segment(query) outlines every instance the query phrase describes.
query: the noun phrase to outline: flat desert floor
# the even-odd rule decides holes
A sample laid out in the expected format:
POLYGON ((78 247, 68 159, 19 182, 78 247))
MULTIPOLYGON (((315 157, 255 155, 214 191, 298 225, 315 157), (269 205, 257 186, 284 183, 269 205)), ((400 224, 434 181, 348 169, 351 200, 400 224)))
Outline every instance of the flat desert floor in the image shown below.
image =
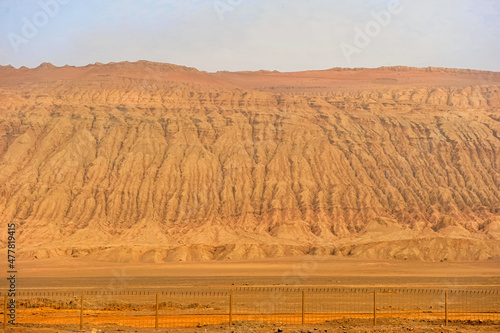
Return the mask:
MULTIPOLYGON (((71 291, 76 292, 141 290, 146 291, 188 290, 192 291, 215 290, 227 290, 245 286, 262 287, 280 286, 297 287, 347 287, 360 288, 364 287, 469 290, 498 290, 500 286, 500 260, 490 260, 479 262, 425 262, 391 261, 343 260, 330 257, 308 256, 304 257, 270 259, 255 261, 187 262, 161 264, 113 263, 76 260, 53 260, 19 261, 17 288, 23 291, 71 291)), ((490 323, 454 323, 447 327, 435 322, 419 322, 397 319, 393 322, 383 322, 376 327, 356 319, 348 319, 338 323, 331 322, 306 325, 282 325, 274 323, 236 322, 231 330, 225 325, 210 325, 202 327, 180 328, 161 328, 160 332, 348 332, 493 332, 500 331, 500 326, 490 323)), ((61 326, 50 328, 30 324, 15 328, 14 332, 74 332, 78 327, 61 326)), ((130 327, 110 327, 101 332, 156 332, 153 328, 130 327)), ((88 325, 87 332, 100 332, 88 325)))
POLYGON ((230 288, 234 286, 264 286, 281 285, 364 287, 366 286, 446 288, 495 288, 500 286, 500 260, 489 260, 478 262, 430 262, 341 260, 329 257, 309 256, 303 257, 270 259, 255 261, 190 262, 159 264, 113 263, 77 260, 43 260, 18 262, 18 288, 23 289, 93 289, 111 286, 115 288, 138 289, 164 289, 183 286, 204 288, 209 287, 230 288))

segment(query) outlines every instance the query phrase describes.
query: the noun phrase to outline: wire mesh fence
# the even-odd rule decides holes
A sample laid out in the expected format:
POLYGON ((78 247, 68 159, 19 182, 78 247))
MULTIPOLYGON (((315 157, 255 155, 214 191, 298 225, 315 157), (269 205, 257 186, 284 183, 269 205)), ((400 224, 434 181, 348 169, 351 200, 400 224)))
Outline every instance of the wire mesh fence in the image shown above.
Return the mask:
POLYGON ((229 321, 230 291, 182 291, 178 292, 163 292, 158 295, 159 299, 158 304, 158 327, 184 327, 203 326, 222 323, 229 321))
MULTIPOLYGON (((18 292, 16 296, 16 322, 20 324, 28 323, 33 324, 59 325, 70 324, 78 325, 80 323, 81 305, 81 299, 76 294, 68 292, 18 292)), ((9 298, 4 297, 4 301, 9 298)))
MULTIPOLYGON (((249 287, 239 287, 232 290, 177 290, 156 292, 136 290, 113 292, 90 291, 84 292, 36 292, 26 291, 18 292, 15 299, 16 305, 16 325, 35 324, 43 326, 54 326, 63 325, 67 328, 83 329, 82 328, 118 326, 151 328, 188 327, 215 325, 232 325, 237 322, 255 322, 289 324, 306 324, 332 322, 355 318, 359 324, 391 324, 391 320, 423 320, 446 324, 460 323, 465 324, 477 321, 489 321, 493 324, 500 324, 500 292, 496 290, 448 290, 410 289, 324 288, 249 287)), ((3 327, 9 326, 10 300, 7 294, 2 294, 4 303, 0 313, 3 327)))
POLYGON ((294 324, 301 323, 302 305, 302 295, 300 289, 286 288, 270 288, 239 288, 235 290, 233 304, 233 320, 242 321, 273 322, 283 324, 294 324))

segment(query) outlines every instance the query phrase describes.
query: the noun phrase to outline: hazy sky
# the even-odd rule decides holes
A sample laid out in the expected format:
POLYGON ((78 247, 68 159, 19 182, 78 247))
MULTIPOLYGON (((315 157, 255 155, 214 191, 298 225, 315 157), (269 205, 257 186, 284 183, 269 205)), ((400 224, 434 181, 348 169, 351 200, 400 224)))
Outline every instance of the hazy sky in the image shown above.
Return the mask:
POLYGON ((185 65, 208 71, 227 70, 257 70, 261 69, 287 71, 341 67, 371 67, 401 65, 425 67, 430 66, 481 69, 500 71, 500 0, 401 0, 400 4, 386 0, 0 0, 0 65, 36 67, 43 62, 50 62, 56 65, 83 65, 100 62, 147 60, 185 65))

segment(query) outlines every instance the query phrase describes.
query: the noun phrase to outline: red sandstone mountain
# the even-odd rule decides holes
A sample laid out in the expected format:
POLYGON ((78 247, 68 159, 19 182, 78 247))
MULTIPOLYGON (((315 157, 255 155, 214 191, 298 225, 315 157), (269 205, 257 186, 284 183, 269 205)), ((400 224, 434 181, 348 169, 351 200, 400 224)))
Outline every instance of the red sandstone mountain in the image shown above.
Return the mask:
MULTIPOLYGON (((430 260, 479 260, 500 255, 500 73, 453 69, 396 67, 373 69, 337 69, 293 73, 267 72, 229 72, 205 73, 192 68, 141 61, 136 63, 97 64, 81 67, 42 65, 35 69, 0 67, 0 224, 17 221, 19 254, 23 258, 73 256, 99 260, 159 262, 165 261, 239 259, 324 253, 343 256, 430 260)), ((6 231, 1 237, 1 246, 6 247, 6 231)))

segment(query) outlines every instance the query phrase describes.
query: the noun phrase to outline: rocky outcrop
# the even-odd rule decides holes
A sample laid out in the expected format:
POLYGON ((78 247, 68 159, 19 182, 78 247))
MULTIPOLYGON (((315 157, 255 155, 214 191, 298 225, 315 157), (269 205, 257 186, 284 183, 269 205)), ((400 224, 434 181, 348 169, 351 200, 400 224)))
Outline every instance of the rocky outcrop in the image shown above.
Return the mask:
MULTIPOLYGON (((315 73, 207 73, 184 67, 143 62, 133 63, 54 68, 46 64, 35 69, 0 68, 0 223, 17 222, 22 258, 70 256, 116 261, 158 261, 239 259, 320 253, 368 258, 479 260, 499 255, 500 205, 500 103, 499 76, 495 73, 442 70, 389 69, 358 71, 323 71, 322 81, 338 82, 338 76, 356 72, 368 77, 354 86, 327 88, 308 84, 315 73), (301 77, 304 89, 287 89, 280 83, 272 92, 269 75, 279 77, 279 82, 294 81, 289 77, 301 77), (387 77, 387 72, 410 73, 404 85, 378 79, 387 77), (456 76, 457 86, 442 86, 443 75, 456 76)), ((2 232, 1 245, 6 246, 6 234, 2 232)))

